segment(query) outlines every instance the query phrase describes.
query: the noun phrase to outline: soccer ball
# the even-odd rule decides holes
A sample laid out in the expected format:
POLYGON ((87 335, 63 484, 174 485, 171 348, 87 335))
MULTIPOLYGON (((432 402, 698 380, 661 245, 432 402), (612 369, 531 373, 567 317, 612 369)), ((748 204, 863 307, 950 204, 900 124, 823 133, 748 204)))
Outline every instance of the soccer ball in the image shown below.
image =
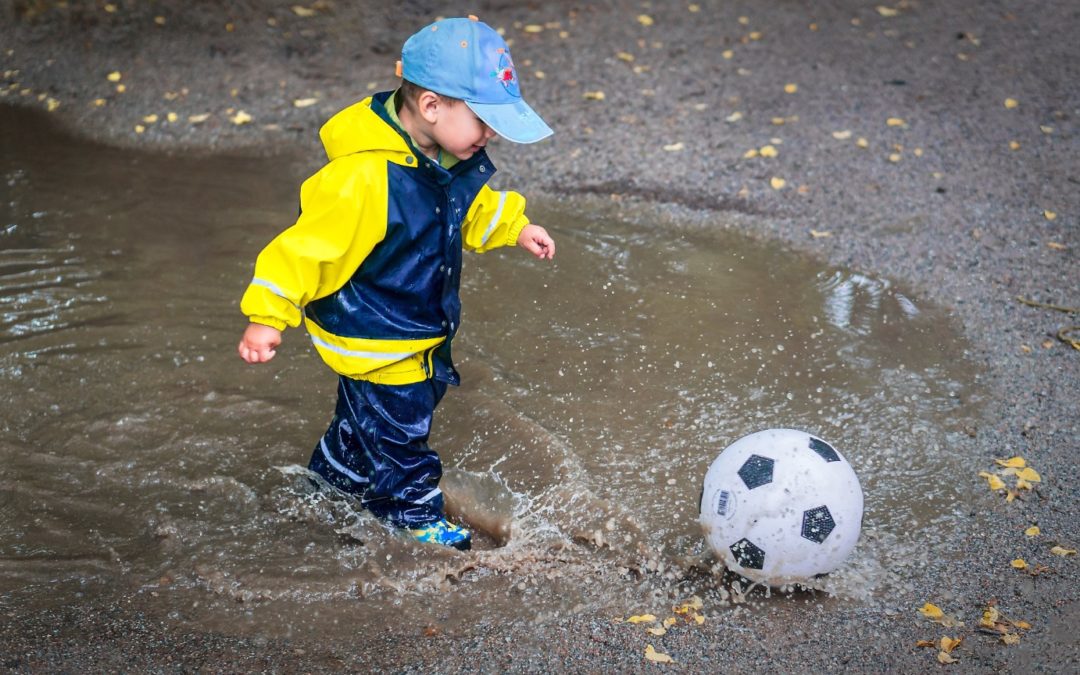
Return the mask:
POLYGON ((706 472, 700 506, 700 519, 708 544, 729 569, 753 581, 776 586, 804 581, 836 570, 855 547, 860 533, 863 508, 863 493, 853 468, 833 446, 807 433, 789 429, 770 429, 747 435, 724 449, 706 472))

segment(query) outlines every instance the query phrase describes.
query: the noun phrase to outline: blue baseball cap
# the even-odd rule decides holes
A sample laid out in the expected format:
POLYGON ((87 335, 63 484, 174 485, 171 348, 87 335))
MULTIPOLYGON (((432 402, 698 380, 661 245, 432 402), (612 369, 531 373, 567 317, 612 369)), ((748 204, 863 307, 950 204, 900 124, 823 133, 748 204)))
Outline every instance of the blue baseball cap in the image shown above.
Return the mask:
POLYGON ((445 96, 463 100, 476 115, 499 135, 515 143, 533 143, 552 135, 553 131, 521 97, 517 73, 505 41, 487 24, 470 17, 442 19, 417 32, 406 41, 402 49, 402 77, 419 86, 445 96))

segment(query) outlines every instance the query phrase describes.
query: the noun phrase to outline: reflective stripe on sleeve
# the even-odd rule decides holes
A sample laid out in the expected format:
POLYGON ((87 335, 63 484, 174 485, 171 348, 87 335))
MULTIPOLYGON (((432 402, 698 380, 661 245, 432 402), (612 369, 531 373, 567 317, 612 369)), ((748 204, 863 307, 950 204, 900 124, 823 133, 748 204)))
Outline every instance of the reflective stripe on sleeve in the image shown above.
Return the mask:
POLYGON ((504 191, 501 191, 497 209, 490 222, 482 238, 481 245, 485 245, 493 231, 496 227, 499 221, 508 194, 504 191))
POLYGON ((286 300, 295 307, 300 308, 300 306, 289 298, 285 294, 281 289, 271 282, 260 278, 253 278, 250 285, 260 286, 266 288, 272 292, 273 294, 286 300))

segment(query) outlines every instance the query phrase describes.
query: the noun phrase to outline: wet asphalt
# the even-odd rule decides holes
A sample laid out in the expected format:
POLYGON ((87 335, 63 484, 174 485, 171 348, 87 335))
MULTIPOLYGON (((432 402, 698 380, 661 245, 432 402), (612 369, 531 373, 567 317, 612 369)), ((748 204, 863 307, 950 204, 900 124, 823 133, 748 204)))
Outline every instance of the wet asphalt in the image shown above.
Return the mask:
MULTIPOLYGON (((807 603, 784 618, 748 607, 705 610, 705 624, 651 641, 684 671, 788 672, 928 670, 939 667, 937 649, 916 647, 916 641, 963 636, 953 669, 1075 672, 1080 662, 1080 559, 1051 554, 1052 545, 1078 549, 1077 433, 1080 416, 1080 353, 1057 336, 1080 315, 1020 303, 1017 297, 1072 308, 1080 306, 1080 40, 1080 5, 1070 1, 842 2, 682 2, 516 3, 488 0, 467 9, 506 31, 527 98, 558 133, 534 147, 496 143, 497 184, 549 199, 571 198, 624 211, 627 218, 658 212, 694 227, 724 227, 867 274, 895 279, 924 299, 949 307, 987 394, 967 475, 940 477, 982 484, 995 459, 1021 454, 1041 473, 1041 485, 1012 504, 989 491, 969 505, 970 522, 941 533, 954 555, 925 563, 906 592, 872 606, 807 603), (982 611, 990 602, 1033 626, 1011 647, 977 629, 982 611), (947 630, 915 612, 930 601, 966 622, 947 630), (1049 567, 1036 576, 1009 565, 1019 557, 1049 567), (1039 524, 1041 536, 1025 537, 1029 525, 1039 524)), ((157 152, 238 153, 289 163, 299 179, 320 163, 316 131, 326 116, 369 93, 393 86, 393 65, 401 41, 432 18, 462 13, 450 3, 197 3, 77 2, 12 2, 0 2, 0 103, 39 108, 75 132, 116 145, 157 152)), ((467 636, 360 635, 354 644, 322 644, 176 632, 124 606, 68 606, 33 614, 0 602, 0 664, 13 671, 142 670, 310 671, 371 669, 401 671, 643 671, 666 667, 645 661, 643 632, 598 616, 569 616, 558 625, 483 625, 467 636)))

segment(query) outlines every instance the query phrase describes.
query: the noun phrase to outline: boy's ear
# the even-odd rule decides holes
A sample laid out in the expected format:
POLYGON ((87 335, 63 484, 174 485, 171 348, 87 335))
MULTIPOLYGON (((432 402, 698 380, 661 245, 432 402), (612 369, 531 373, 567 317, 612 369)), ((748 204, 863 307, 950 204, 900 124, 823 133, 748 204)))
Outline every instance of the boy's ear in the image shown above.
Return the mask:
POLYGON ((427 122, 433 124, 437 120, 439 108, 441 104, 440 97, 434 92, 425 90, 417 97, 417 109, 423 119, 427 122))

